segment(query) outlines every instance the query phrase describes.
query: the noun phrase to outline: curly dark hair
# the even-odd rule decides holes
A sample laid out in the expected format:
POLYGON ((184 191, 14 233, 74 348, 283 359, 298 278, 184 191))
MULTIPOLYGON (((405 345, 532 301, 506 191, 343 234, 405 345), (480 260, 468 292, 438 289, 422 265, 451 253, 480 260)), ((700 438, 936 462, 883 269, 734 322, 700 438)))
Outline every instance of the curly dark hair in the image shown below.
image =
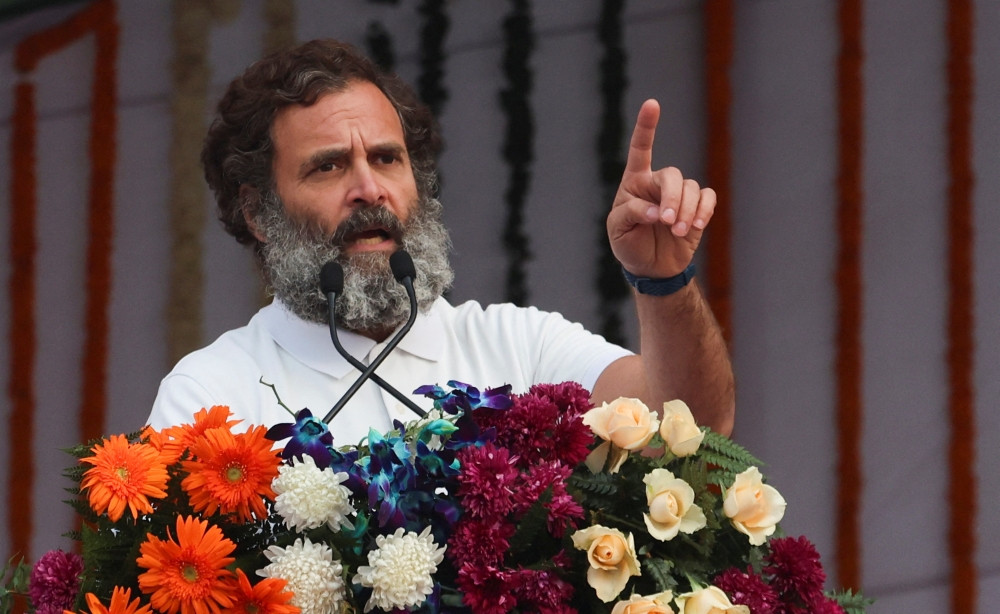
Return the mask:
POLYGON ((243 74, 232 81, 217 107, 217 114, 207 133, 201 156, 206 181, 215 193, 219 217, 228 232, 241 243, 253 245, 259 254, 260 246, 247 224, 245 214, 253 218, 265 195, 273 191, 272 172, 273 144, 271 133, 272 122, 278 111, 292 104, 311 105, 324 94, 343 91, 353 82, 369 81, 383 92, 399 115, 419 194, 423 197, 432 195, 436 187, 436 156, 440 148, 440 137, 432 112, 418 100, 414 90, 395 75, 384 72, 351 45, 333 40, 314 40, 293 48, 277 52, 251 65, 243 74), (241 186, 250 186, 252 190, 241 191, 241 186))

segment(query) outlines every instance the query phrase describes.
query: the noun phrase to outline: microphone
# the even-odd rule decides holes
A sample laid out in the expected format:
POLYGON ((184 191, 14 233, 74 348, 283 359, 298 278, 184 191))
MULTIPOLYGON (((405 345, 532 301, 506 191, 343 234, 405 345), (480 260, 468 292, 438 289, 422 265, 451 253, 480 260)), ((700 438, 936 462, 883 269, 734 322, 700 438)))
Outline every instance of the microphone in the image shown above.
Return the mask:
POLYGON ((327 262, 320 271, 320 289, 327 297, 329 308, 329 326, 331 339, 335 348, 342 357, 361 372, 360 376, 328 413, 323 421, 329 423, 369 378, 420 417, 426 417, 427 413, 410 399, 377 375, 375 371, 412 327, 417 315, 417 304, 413 283, 416 273, 412 258, 403 250, 398 250, 390 256, 389 263, 395 279, 405 287, 409 301, 410 313, 406 323, 397 331, 379 354, 366 366, 343 348, 338 335, 335 320, 335 297, 343 291, 343 270, 340 264, 334 261, 327 262))

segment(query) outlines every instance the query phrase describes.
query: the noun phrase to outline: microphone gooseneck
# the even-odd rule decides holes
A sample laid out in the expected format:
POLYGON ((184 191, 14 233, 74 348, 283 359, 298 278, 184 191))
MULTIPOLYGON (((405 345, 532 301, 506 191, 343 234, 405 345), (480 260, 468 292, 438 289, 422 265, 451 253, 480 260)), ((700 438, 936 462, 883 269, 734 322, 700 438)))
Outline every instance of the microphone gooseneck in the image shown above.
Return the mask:
POLYGON ((342 357, 362 373, 348 390, 325 416, 324 422, 329 423, 369 378, 420 417, 426 417, 427 413, 410 399, 376 374, 375 370, 385 359, 412 327, 417 315, 417 305, 413 282, 416 275, 415 268, 409 255, 404 250, 399 250, 390 256, 390 267, 394 276, 404 287, 408 295, 410 311, 407 321, 392 337, 380 353, 366 366, 343 348, 338 336, 335 319, 335 297, 343 291, 343 270, 340 264, 332 261, 324 265, 320 272, 320 286, 327 298, 329 309, 329 326, 331 339, 335 348, 342 357))

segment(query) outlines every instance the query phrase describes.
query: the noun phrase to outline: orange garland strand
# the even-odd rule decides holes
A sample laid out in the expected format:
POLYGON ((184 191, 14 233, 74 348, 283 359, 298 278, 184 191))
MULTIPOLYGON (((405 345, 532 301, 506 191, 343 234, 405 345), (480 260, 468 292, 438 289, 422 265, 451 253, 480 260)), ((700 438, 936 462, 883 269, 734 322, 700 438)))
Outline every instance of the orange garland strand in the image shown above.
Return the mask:
POLYGON ((13 555, 29 556, 29 546, 33 525, 32 495, 35 475, 33 439, 35 407, 34 382, 36 347, 34 312, 36 300, 36 214, 37 186, 35 170, 36 115, 34 85, 23 82, 16 85, 12 132, 11 215, 9 240, 11 263, 9 294, 11 303, 9 331, 10 347, 9 390, 11 410, 8 426, 8 494, 6 499, 8 512, 8 531, 13 555))
POLYGON ((708 183, 718 194, 718 204, 712 219, 711 233, 706 248, 708 262, 707 279, 708 297, 727 343, 731 342, 731 225, 730 187, 731 175, 731 147, 730 122, 731 88, 729 73, 733 55, 734 16, 732 0, 708 0, 705 7, 707 106, 708 133, 707 172, 708 183))
MULTIPOLYGON (((90 32, 96 33, 96 53, 91 116, 90 155, 92 166, 89 197, 87 262, 86 337, 82 369, 83 391, 79 425, 84 439, 96 437, 103 431, 106 415, 107 316, 111 282, 111 251, 113 200, 113 177, 115 158, 117 30, 113 0, 97 0, 69 19, 49 29, 29 36, 18 45, 15 52, 15 67, 22 75, 34 70, 41 59, 62 49, 90 32)), ((33 446, 35 399, 33 388, 35 361, 35 271, 37 194, 35 176, 35 134, 37 123, 34 87, 27 83, 17 85, 14 117, 11 241, 12 268, 11 283, 11 395, 13 407, 9 432, 11 456, 8 503, 11 511, 9 525, 13 552, 28 556, 32 532, 33 446)))
POLYGON ((861 335, 862 295, 862 178, 863 98, 862 75, 863 50, 862 39, 862 0, 842 0, 839 5, 840 55, 838 62, 839 175, 837 183, 839 203, 837 217, 839 241, 836 277, 838 301, 836 347, 838 471, 836 561, 839 582, 842 587, 858 589, 860 581, 860 525, 858 516, 861 505, 862 478, 860 452, 862 422, 861 373, 862 358, 861 335))
POLYGON ((977 482, 974 470, 975 418, 973 384, 974 326, 973 293, 973 248, 974 242, 972 192, 974 181, 971 150, 973 78, 971 58, 974 27, 971 0, 950 0, 948 6, 948 98, 949 228, 948 361, 951 440, 949 452, 950 551, 952 580, 951 593, 952 613, 976 612, 977 592, 977 572, 975 567, 977 499, 977 482))

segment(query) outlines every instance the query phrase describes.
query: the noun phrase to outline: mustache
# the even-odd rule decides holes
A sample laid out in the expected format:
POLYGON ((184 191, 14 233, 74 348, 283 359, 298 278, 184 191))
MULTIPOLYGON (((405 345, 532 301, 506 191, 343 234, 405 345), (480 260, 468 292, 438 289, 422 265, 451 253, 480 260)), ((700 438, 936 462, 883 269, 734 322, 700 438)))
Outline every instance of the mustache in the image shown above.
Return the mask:
POLYGON ((330 239, 331 244, 341 250, 347 246, 347 242, 353 237, 362 233, 374 230, 382 230, 391 238, 401 245, 405 234, 405 226, 395 215, 382 205, 371 207, 361 207, 357 209, 346 219, 340 223, 330 239))

